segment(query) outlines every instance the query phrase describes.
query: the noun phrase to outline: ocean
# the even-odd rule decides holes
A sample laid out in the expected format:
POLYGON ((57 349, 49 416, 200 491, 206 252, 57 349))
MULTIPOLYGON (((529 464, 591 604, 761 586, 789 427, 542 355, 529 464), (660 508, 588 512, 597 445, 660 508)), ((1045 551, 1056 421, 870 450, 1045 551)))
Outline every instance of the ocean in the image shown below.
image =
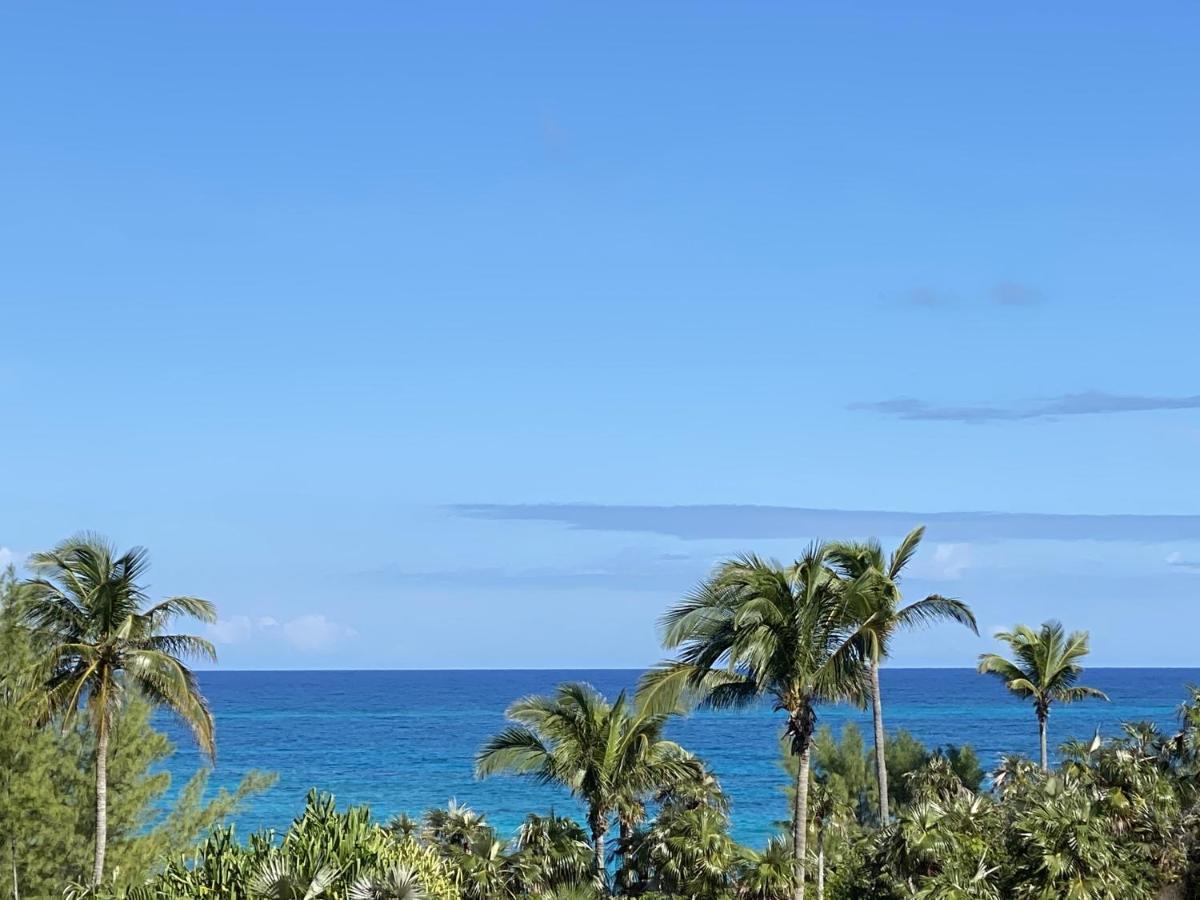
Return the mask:
MULTIPOLYGON (((232 786, 250 769, 272 770, 280 777, 274 789, 253 799, 235 819, 239 835, 263 827, 285 828, 301 808, 311 786, 334 793, 340 804, 368 804, 381 821, 402 810, 416 816, 453 798, 482 813, 507 836, 529 811, 577 814, 579 809, 566 792, 514 776, 475 780, 472 758, 484 741, 504 725, 505 706, 523 694, 551 692, 560 681, 585 681, 610 697, 635 685, 640 672, 629 670, 504 670, 500 671, 217 671, 200 673, 200 683, 211 704, 217 724, 218 759, 209 786, 232 786)), ((885 669, 882 673, 885 721, 889 731, 905 728, 929 746, 971 743, 987 768, 1007 753, 1037 754, 1037 723, 1031 707, 1008 694, 999 682, 966 669, 885 669)), ((742 711, 699 712, 670 724, 668 735, 708 761, 732 800, 732 832, 741 841, 760 846, 787 814, 777 753, 781 716, 766 707, 742 711)), ((1069 739, 1116 733, 1122 721, 1149 721, 1170 730, 1187 684, 1200 682, 1200 669, 1095 669, 1087 669, 1083 682, 1107 691, 1112 702, 1088 701, 1051 710, 1051 746, 1069 739)), ((176 789, 203 763, 186 733, 165 717, 159 721, 180 748, 167 763, 176 789)), ((821 707, 818 721, 839 731, 845 722, 857 722, 870 742, 870 714, 842 706, 821 707)))

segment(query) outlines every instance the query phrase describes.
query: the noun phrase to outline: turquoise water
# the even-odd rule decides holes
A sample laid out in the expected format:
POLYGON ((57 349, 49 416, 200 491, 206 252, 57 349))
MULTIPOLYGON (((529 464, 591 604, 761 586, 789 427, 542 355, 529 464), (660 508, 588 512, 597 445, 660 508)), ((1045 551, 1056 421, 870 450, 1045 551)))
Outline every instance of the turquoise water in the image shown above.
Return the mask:
MULTIPOLYGON (((482 812, 506 834, 530 811, 577 812, 574 802, 562 791, 511 776, 478 781, 473 776, 473 756, 485 739, 504 725, 505 706, 523 694, 549 692, 562 680, 584 680, 611 697, 635 684, 640 673, 628 670, 526 671, 464 671, 205 672, 199 677, 217 720, 219 754, 212 784, 231 786, 252 767, 277 772, 280 780, 271 791, 255 799, 237 820, 240 834, 262 826, 284 827, 301 808, 310 786, 333 792, 341 803, 367 803, 381 819, 400 811, 416 814, 454 798, 482 812)), ((905 727, 928 745, 972 743, 987 766, 1008 753, 1037 753, 1036 725, 1031 708, 1008 695, 1000 684, 971 670, 891 669, 881 673, 888 730, 905 727)), ((732 800, 732 825, 737 839, 760 845, 786 812, 777 761, 778 714, 765 708, 734 712, 700 712, 671 724, 669 735, 709 761, 732 800)), ((1056 708, 1051 714, 1051 743, 1115 731, 1122 720, 1148 720, 1170 729, 1187 684, 1200 682, 1200 669, 1090 669, 1084 681, 1109 693, 1112 703, 1092 701, 1056 708)), ((185 733, 163 721, 180 748, 169 764, 176 784, 184 782, 201 762, 185 733)), ((846 707, 826 707, 820 711, 820 723, 859 722, 869 735, 869 716, 846 707)))

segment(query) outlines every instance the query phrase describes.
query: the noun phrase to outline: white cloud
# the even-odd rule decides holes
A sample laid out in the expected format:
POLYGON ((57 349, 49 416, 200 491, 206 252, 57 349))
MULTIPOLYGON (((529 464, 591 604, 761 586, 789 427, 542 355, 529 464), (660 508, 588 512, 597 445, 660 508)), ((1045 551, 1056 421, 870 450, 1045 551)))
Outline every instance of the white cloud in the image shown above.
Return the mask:
POLYGON ((244 615, 236 615, 226 619, 220 619, 215 623, 207 626, 208 636, 215 642, 225 644, 241 643, 249 640, 258 633, 277 627, 279 623, 272 617, 252 617, 244 615))
POLYGON ((928 577, 943 580, 958 580, 973 562, 970 543, 940 543, 935 545, 933 552, 927 560, 928 577))
POLYGON ((328 619, 324 614, 305 614, 282 623, 270 616, 253 617, 245 615, 235 615, 207 626, 208 636, 217 644, 235 644, 255 640, 281 640, 302 651, 325 651, 333 648, 345 640, 355 637, 358 633, 354 628, 328 619))
POLYGON ((0 546, 0 568, 5 567, 14 562, 15 556, 13 551, 6 547, 0 546))
POLYGON ((307 614, 288 621, 281 627, 287 640, 298 649, 303 650, 321 651, 330 649, 342 641, 356 636, 357 632, 351 627, 329 620, 324 614, 307 614))
POLYGON ((220 619, 216 622, 207 626, 208 637, 216 643, 225 644, 241 643, 249 639, 253 631, 253 622, 248 616, 238 615, 225 619, 220 619))

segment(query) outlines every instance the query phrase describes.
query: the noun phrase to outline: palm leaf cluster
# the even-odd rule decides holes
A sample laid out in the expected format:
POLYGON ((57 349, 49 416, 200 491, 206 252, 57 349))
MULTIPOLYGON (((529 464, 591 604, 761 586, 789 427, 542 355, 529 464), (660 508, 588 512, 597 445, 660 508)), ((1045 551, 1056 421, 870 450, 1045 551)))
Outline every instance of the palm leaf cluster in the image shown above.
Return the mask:
POLYGON ((1080 660, 1089 653, 1088 633, 1080 631, 1067 634, 1060 622, 1048 621, 1037 630, 1020 624, 1010 631, 996 633, 996 638, 1010 645, 1013 660, 991 653, 980 656, 979 672, 1000 677, 1009 691, 1032 702, 1039 723, 1041 764, 1044 770, 1049 768, 1046 726, 1052 704, 1073 702, 1091 697, 1107 700, 1106 695, 1097 689, 1077 684, 1083 670, 1080 660))
POLYGON ((206 639, 172 630, 177 619, 190 618, 207 624, 216 620, 215 607, 208 601, 189 596, 175 596, 152 604, 143 585, 148 565, 147 552, 138 547, 118 556, 112 545, 97 535, 85 534, 69 539, 50 551, 34 554, 27 564, 34 575, 22 585, 26 624, 32 634, 36 657, 28 678, 37 688, 28 696, 36 722, 72 727, 81 709, 86 711, 88 725, 96 737, 96 821, 93 884, 103 879, 107 841, 107 772, 109 737, 113 723, 132 691, 175 714, 191 729, 203 753, 216 755, 213 718, 186 659, 197 658, 215 661, 214 647, 206 639))
POLYGON ((541 782, 562 785, 585 804, 593 854, 593 874, 597 885, 607 885, 606 836, 615 817, 625 835, 646 816, 646 801, 677 786, 692 788, 710 778, 700 761, 661 734, 671 711, 649 710, 630 701, 623 692, 612 704, 587 684, 566 683, 552 697, 532 696, 519 700, 508 709, 507 716, 514 724, 490 739, 477 756, 476 769, 481 778, 505 772, 530 776, 541 782))

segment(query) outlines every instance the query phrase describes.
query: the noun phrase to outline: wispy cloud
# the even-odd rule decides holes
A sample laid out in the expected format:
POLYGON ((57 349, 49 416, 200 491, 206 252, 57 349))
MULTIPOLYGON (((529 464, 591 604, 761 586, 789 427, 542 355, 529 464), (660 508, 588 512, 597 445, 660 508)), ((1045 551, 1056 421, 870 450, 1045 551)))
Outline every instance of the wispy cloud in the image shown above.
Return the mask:
POLYGON ((230 644, 243 643, 251 639, 256 633, 277 627, 278 623, 273 617, 252 617, 244 615, 235 615, 230 617, 220 619, 207 627, 209 638, 219 644, 230 644))
POLYGON ((1039 305, 1044 302, 1044 297, 1041 292, 1029 285, 1018 282, 1005 280, 998 283, 992 288, 990 298, 995 305, 1015 307, 1039 305))
POLYGON ((358 634, 354 628, 331 620, 323 614, 306 614, 288 621, 281 627, 285 637, 296 649, 321 652, 332 649, 347 639, 354 638, 358 634))
POLYGON ((971 565, 972 559, 969 543, 940 543, 935 545, 933 553, 927 565, 929 570, 928 575, 939 580, 959 580, 971 565))
POLYGON ((1166 558, 1167 565, 1175 569, 1200 574, 1200 560, 1196 560, 1185 558, 1181 553, 1176 551, 1169 554, 1166 558))
POLYGON ((853 410, 868 411, 912 421, 948 421, 974 424, 999 421, 1054 419, 1059 417, 1200 408, 1200 395, 1175 396, 1123 395, 1095 391, 1061 395, 1020 405, 1005 407, 987 404, 940 405, 910 397, 901 397, 878 401, 853 403, 847 407, 853 410))
POLYGON ((392 565, 360 573, 360 577, 377 584, 450 588, 518 588, 568 590, 582 588, 621 590, 654 590, 671 589, 702 576, 712 561, 700 556, 674 552, 642 552, 632 548, 600 559, 524 568, 472 567, 433 569, 414 569, 399 565, 392 565))
POLYGON ((0 568, 4 568, 13 563, 15 559, 15 553, 7 547, 0 546, 0 568))
POLYGON ((1200 540, 1200 515, 1082 515, 1027 513, 886 511, 819 509, 779 506, 729 505, 605 505, 570 503, 566 504, 469 504, 450 507, 455 514, 472 519, 557 522, 574 529, 613 532, 640 532, 666 535, 686 540, 811 539, 815 537, 893 536, 904 534, 917 523, 925 523, 932 539, 947 543, 1002 540, 1083 540, 1157 542, 1200 540))
POLYGON ((269 616, 257 616, 237 615, 221 619, 207 627, 209 637, 217 644, 236 644, 266 639, 286 642, 297 650, 321 652, 333 649, 346 640, 357 636, 355 628, 334 621, 322 614, 306 614, 283 622, 269 616))
POLYGON ((899 300, 904 305, 923 308, 938 308, 951 306, 957 303, 958 299, 955 295, 927 286, 917 286, 906 291, 900 295, 899 300))

